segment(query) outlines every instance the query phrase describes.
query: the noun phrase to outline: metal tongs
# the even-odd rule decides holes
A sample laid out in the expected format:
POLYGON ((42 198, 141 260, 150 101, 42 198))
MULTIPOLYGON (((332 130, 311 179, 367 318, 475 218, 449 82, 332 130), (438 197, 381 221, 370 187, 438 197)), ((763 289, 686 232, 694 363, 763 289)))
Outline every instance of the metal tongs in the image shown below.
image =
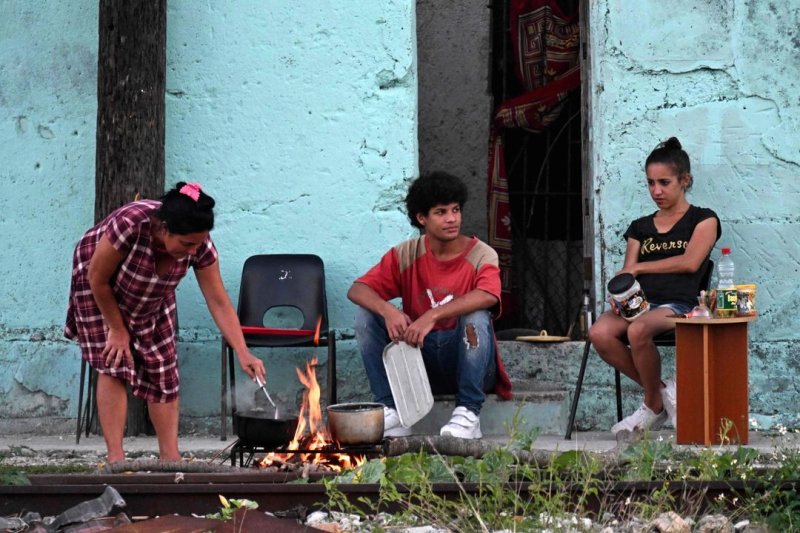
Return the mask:
POLYGON ((279 417, 278 407, 272 399, 266 387, 266 383, 261 381, 257 375, 255 379, 258 386, 263 391, 267 398, 269 402, 275 409, 274 415, 274 419, 278 419, 279 417))

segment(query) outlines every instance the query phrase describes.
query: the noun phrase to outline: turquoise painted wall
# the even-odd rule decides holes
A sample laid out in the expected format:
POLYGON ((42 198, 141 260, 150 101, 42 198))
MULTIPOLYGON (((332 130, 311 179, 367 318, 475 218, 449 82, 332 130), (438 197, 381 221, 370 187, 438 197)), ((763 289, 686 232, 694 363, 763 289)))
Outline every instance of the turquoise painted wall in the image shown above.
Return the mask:
MULTIPOLYGON (((168 3, 167 140, 167 177, 199 179, 218 200, 218 220, 213 236, 220 251, 222 273, 235 303, 242 264, 247 257, 261 253, 315 253, 325 261, 331 324, 346 338, 352 330, 353 308, 344 296, 352 281, 396 241, 408 235, 411 229, 400 209, 407 182, 417 171, 414 5, 410 0, 342 3, 285 0, 277 2, 199 3, 186 1, 168 3)), ((179 287, 183 384, 182 413, 189 415, 209 415, 219 410, 219 337, 195 283, 189 280, 179 287)), ((307 349, 287 355, 284 350, 266 354, 270 386, 283 404, 295 405, 303 389, 294 372, 312 355, 307 349)), ((353 372, 366 385, 352 342, 342 338, 339 344, 340 381, 353 372)), ((240 402, 252 400, 254 387, 239 389, 240 402)), ((324 386, 324 365, 318 372, 324 386)), ((324 349, 317 354, 325 364, 324 349)))
MULTIPOLYGON (((220 251, 223 276, 235 303, 243 259, 258 252, 317 252, 326 262, 332 323, 339 331, 340 388, 345 398, 368 397, 366 382, 352 340, 352 307, 344 297, 349 284, 392 244, 412 233, 400 208, 407 184, 417 171, 414 3, 410 0, 338 3, 301 0, 221 2, 170 1, 168 18, 167 181, 198 180, 218 201, 218 224, 213 234, 220 251)), ((654 209, 644 185, 643 160, 658 141, 677 134, 692 157, 696 182, 691 201, 717 209, 725 226, 721 245, 734 247, 740 277, 758 284, 759 319, 751 327, 751 411, 765 424, 798 425, 796 300, 800 249, 798 186, 800 111, 797 42, 799 0, 779 4, 754 0, 693 2, 599 0, 590 4, 591 118, 590 124, 597 291, 622 262, 623 243, 619 235, 629 219, 654 209), (629 30, 633 19, 640 31, 629 30)), ((61 339, 73 244, 93 219, 94 129, 96 118, 97 1, 0 2, 0 234, 5 252, 0 257, 0 430, 9 428, 8 420, 55 420, 76 415, 78 347, 61 339)), ((191 275, 179 290, 184 416, 214 416, 219 404, 219 339, 191 275)), ((302 390, 293 371, 310 355, 304 351, 269 358, 270 380, 282 402, 293 403, 302 390)), ((588 371, 583 418, 611 416, 607 396, 600 395, 611 374, 594 360, 588 371)), ((578 365, 561 358, 547 385, 571 390, 578 365)), ((522 375, 528 367, 522 359, 509 364, 522 375)))
MULTIPOLYGON (((166 130, 166 181, 197 180, 218 200, 217 225, 212 235, 221 253, 222 274, 235 304, 242 262, 256 253, 307 252, 319 254, 326 263, 331 321, 345 338, 352 327, 352 308, 344 295, 352 280, 393 243, 411 234, 400 206, 407 182, 417 171, 414 5, 411 0, 376 2, 247 1, 205 3, 175 0, 168 3, 166 130)), ((21 0, 0 3, 0 142, 4 163, 0 176, 0 227, 6 252, 0 258, 0 395, 11 400, 0 404, 0 418, 75 416, 79 362, 78 347, 61 339, 74 243, 93 220, 97 42, 97 0, 28 2, 21 0)), ((191 274, 179 288, 180 352, 183 383, 182 414, 211 415, 219 410, 219 338, 191 274)), ((310 354, 279 357, 268 369, 281 397, 291 398, 301 389, 293 370, 310 354)))
POLYGON ((96 121, 97 1, 91 0, 69 2, 47 2, 9 1, 0 3, 0 198, 0 232, 4 253, 0 255, 0 363, 0 418, 56 415, 77 412, 70 401, 77 396, 78 350, 61 340, 71 265, 71 249, 79 236, 93 221, 95 125, 96 121))
MULTIPOLYGON (((695 184, 689 198, 692 203, 713 208, 720 216, 724 232, 712 257, 718 260, 720 246, 732 246, 739 282, 756 282, 759 317, 751 326, 750 390, 751 412, 764 425, 778 422, 796 427, 800 420, 794 407, 800 399, 797 382, 800 345, 797 306, 800 295, 800 179, 800 56, 797 29, 800 25, 800 2, 741 0, 661 2, 657 0, 602 0, 590 3, 591 109, 594 221, 598 237, 595 247, 598 295, 607 279, 623 264, 624 243, 620 236, 631 219, 656 210, 647 192, 643 169, 644 159, 659 141, 675 134, 691 156, 695 184)), ((631 401, 640 401, 640 395, 630 393, 631 401)))

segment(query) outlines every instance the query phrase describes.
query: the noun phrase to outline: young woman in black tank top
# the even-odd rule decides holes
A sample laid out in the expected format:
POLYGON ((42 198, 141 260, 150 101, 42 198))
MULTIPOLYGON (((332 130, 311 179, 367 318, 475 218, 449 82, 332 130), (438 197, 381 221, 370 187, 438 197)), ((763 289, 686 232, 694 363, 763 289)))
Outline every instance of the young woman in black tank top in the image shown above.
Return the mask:
POLYGON ((688 311, 696 302, 698 287, 712 248, 721 234, 719 219, 712 210, 690 205, 685 195, 693 182, 689 158, 677 138, 673 137, 655 147, 645 162, 646 181, 650 196, 658 208, 655 213, 633 221, 623 236, 627 242, 624 264, 618 273, 629 273, 637 278, 650 304, 650 310, 629 323, 613 310, 603 313, 589 331, 589 339, 603 360, 640 385, 644 393, 643 403, 635 412, 613 426, 610 430, 615 434, 621 430, 657 430, 669 417, 675 424, 675 380, 661 378, 661 358, 653 340, 655 336, 675 327, 667 316, 688 311))

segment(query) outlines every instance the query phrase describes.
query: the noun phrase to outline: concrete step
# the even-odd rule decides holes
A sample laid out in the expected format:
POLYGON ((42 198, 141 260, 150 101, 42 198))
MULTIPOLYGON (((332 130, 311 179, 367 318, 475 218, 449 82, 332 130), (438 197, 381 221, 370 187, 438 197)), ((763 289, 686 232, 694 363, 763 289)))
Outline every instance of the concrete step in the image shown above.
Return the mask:
MULTIPOLYGON (((560 434, 564 433, 569 407, 569 394, 565 391, 515 391, 513 399, 505 402, 496 395, 488 395, 481 411, 481 430, 485 437, 507 437, 514 426, 516 417, 516 431, 523 434, 536 429, 542 434, 560 434)), ((438 434, 441 427, 448 422, 455 407, 455 396, 436 396, 432 411, 412 427, 415 434, 438 434)))

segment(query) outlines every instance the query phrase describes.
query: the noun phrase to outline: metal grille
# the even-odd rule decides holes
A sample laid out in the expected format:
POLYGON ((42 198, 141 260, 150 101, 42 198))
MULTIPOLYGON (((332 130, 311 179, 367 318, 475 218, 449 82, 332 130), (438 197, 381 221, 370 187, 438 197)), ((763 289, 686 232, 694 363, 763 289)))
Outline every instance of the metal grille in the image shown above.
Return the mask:
POLYGON ((258 466, 254 461, 256 454, 266 455, 267 453, 274 452, 282 454, 288 454, 301 455, 305 454, 316 455, 332 455, 337 454, 362 455, 370 459, 381 457, 386 455, 386 451, 383 442, 375 445, 351 445, 338 447, 334 445, 321 449, 287 449, 285 445, 276 447, 262 446, 255 444, 250 444, 237 440, 231 448, 230 457, 231 466, 238 466, 243 467, 258 466))
MULTIPOLYGON (((581 106, 580 91, 572 91, 558 119, 542 133, 508 130, 503 132, 512 217, 512 288, 519 310, 516 316, 506 318, 505 327, 543 329, 554 335, 579 335, 573 326, 579 314, 584 286, 583 213, 582 209, 583 187, 581 167, 581 106)), ((493 92, 496 105, 523 92, 515 76, 510 37, 508 1, 504 0, 494 5, 493 92)), ((562 8, 573 11, 577 2, 564 1, 562 8)))

